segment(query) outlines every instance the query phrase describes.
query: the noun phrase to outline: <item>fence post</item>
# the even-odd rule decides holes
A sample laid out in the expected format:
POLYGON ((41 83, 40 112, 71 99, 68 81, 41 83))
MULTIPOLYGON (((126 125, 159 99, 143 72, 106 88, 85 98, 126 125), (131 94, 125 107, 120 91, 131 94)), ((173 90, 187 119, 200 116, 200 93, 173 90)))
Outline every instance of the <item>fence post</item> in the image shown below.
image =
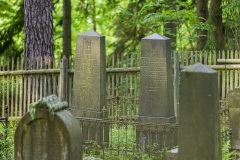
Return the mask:
POLYGON ((220 126, 220 112, 218 92, 218 72, 203 65, 199 63, 197 63, 194 65, 186 68, 181 71, 180 89, 179 114, 179 139, 178 137, 179 145, 179 160, 221 160, 221 149, 220 126))
POLYGON ((64 55, 62 60, 61 58, 60 67, 60 83, 59 96, 59 100, 62 101, 68 101, 68 90, 67 86, 68 82, 67 84, 68 76, 67 70, 68 66, 68 60, 64 55))

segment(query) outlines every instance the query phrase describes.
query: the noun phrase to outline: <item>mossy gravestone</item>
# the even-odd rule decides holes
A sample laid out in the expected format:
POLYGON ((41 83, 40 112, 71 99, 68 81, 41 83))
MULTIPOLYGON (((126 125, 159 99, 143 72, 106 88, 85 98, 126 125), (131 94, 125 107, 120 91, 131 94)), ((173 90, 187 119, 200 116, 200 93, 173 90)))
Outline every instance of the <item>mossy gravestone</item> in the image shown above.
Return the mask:
POLYGON ((16 130, 14 139, 15 139, 14 145, 15 149, 15 160, 78 160, 82 159, 81 147, 81 131, 79 123, 71 113, 67 109, 67 102, 59 102, 57 96, 49 96, 34 103, 30 105, 30 110, 20 121, 16 130))

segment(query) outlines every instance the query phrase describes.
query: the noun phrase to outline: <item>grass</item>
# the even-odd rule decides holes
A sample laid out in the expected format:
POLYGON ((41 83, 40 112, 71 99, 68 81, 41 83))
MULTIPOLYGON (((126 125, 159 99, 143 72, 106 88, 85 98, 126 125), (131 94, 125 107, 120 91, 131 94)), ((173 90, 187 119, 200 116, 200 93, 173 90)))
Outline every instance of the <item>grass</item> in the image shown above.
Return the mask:
MULTIPOLYGON (((147 146, 145 145, 143 141, 137 145, 135 140, 136 134, 134 126, 121 126, 121 127, 114 125, 111 130, 110 135, 110 140, 113 142, 110 145, 111 149, 104 149, 96 143, 92 142, 91 143, 92 148, 85 146, 84 151, 84 157, 90 156, 104 159, 105 160, 113 160, 117 159, 122 160, 132 160, 136 159, 141 160, 162 160, 166 159, 165 154, 165 149, 159 151, 159 154, 148 154, 145 150, 147 146)), ((0 160, 14 160, 14 134, 17 125, 17 121, 12 121, 7 129, 1 122, 0 125, 0 136, 1 134, 0 143, 0 160)), ((237 160, 235 152, 229 152, 230 145, 230 141, 231 140, 227 139, 223 141, 222 149, 222 153, 223 157, 222 160, 237 160)))

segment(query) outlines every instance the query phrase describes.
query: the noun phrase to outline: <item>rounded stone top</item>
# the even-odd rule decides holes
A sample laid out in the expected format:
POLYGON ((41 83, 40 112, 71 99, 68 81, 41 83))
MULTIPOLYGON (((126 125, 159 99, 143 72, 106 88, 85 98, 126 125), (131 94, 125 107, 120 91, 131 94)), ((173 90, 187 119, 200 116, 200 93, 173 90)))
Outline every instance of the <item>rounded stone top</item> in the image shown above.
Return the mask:
POLYGON ((193 65, 186 68, 181 71, 182 72, 191 72, 206 73, 214 73, 218 72, 200 63, 197 63, 193 65))

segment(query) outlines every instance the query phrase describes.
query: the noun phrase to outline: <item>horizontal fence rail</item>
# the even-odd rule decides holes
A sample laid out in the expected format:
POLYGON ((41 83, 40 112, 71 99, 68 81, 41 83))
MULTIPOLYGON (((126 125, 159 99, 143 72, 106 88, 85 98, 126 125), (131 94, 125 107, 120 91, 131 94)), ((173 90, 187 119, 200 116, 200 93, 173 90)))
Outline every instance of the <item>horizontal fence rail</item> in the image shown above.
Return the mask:
MULTIPOLYGON (((1 114, 4 118, 4 106, 9 105, 9 118, 20 118, 28 111, 28 107, 30 103, 50 94, 59 94, 60 76, 60 59, 55 60, 48 57, 43 58, 38 57, 33 60, 31 59, 26 59, 16 58, 0 60, 0 97, 1 114), (31 66, 28 70, 26 66, 31 66), (32 94, 29 93, 31 89, 32 94)), ((107 58, 107 62, 106 71, 107 75, 106 79, 107 85, 107 97, 109 106, 113 106, 112 99, 116 99, 121 102, 117 112, 113 109, 109 110, 111 117, 117 114, 123 116, 134 116, 138 115, 140 87, 140 59, 138 54, 129 54, 124 56, 120 56, 112 55, 107 58), (128 106, 133 106, 129 110, 128 106)), ((240 56, 238 51, 230 51, 224 52, 178 52, 180 67, 181 69, 198 62, 202 63, 218 71, 219 91, 219 95, 221 100, 225 99, 228 92, 233 89, 240 86, 240 56)), ((72 56, 68 61, 69 66, 66 70, 68 74, 68 97, 69 105, 71 105, 72 97, 72 92, 74 73, 74 62, 72 56)))

